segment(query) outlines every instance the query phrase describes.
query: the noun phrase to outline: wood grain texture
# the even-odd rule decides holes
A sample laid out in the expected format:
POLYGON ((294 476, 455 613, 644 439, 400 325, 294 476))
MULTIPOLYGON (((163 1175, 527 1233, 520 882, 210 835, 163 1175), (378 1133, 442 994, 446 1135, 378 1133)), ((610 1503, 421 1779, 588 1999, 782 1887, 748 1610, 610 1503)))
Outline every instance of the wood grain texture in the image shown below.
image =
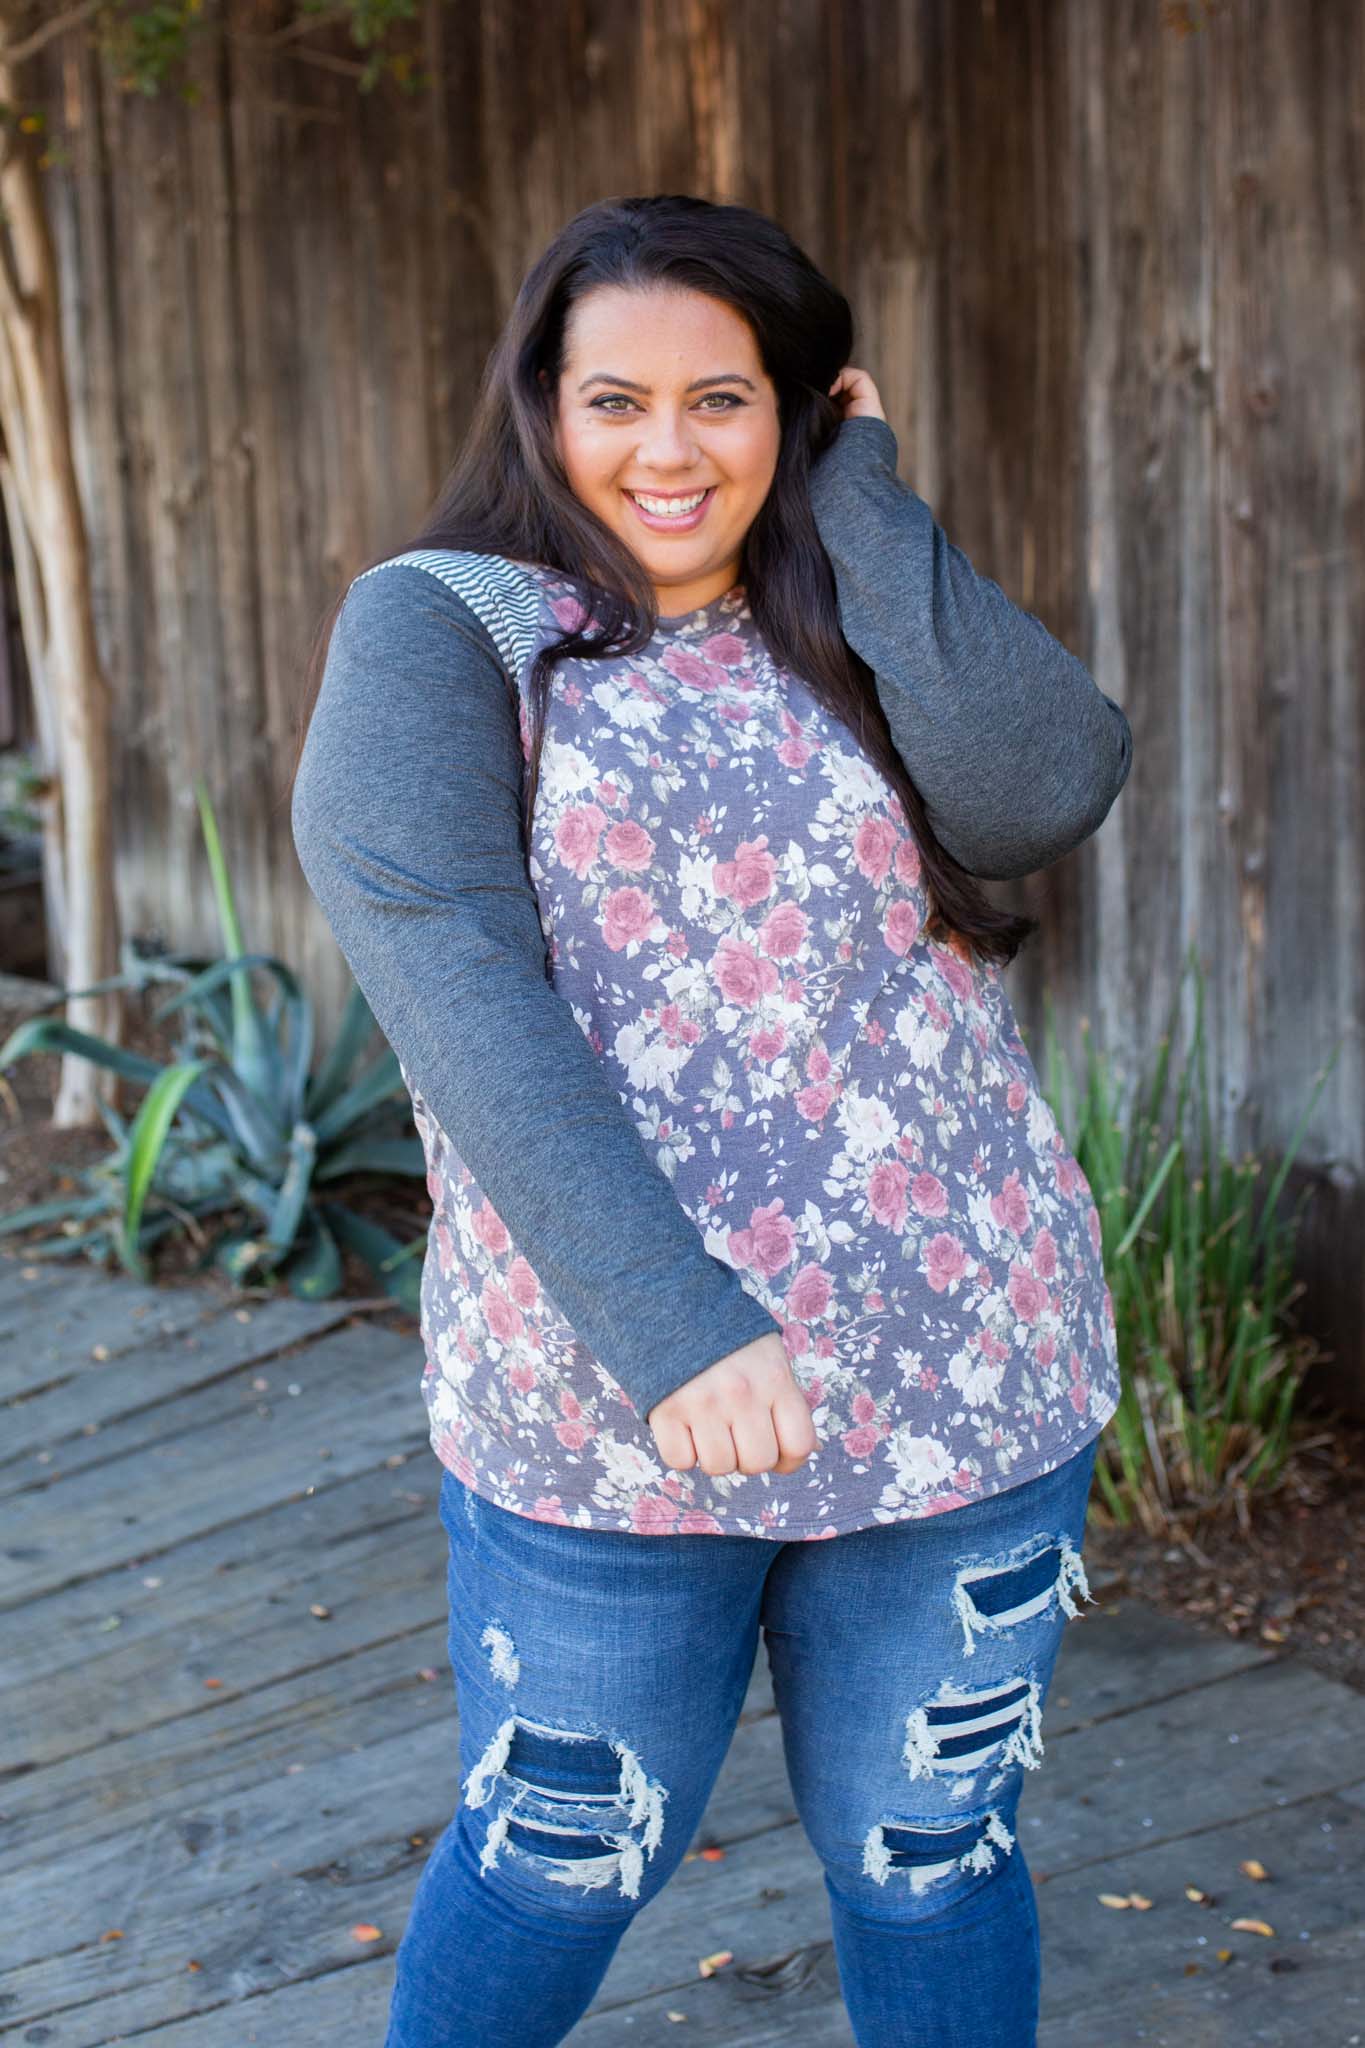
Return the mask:
POLYGON ((337 30, 270 44, 284 0, 230 0, 227 37, 206 39, 196 62, 199 106, 129 98, 68 38, 35 65, 66 162, 49 172, 104 656, 116 681, 120 770, 118 888, 126 930, 211 948, 217 929, 190 786, 203 773, 216 801, 250 943, 283 954, 337 1017, 348 975, 296 867, 283 797, 304 664, 319 619, 356 566, 413 532, 458 444, 487 355, 529 263, 574 210, 609 193, 687 189, 772 211, 846 290, 901 446, 901 465, 961 547, 1080 654, 1133 723, 1134 771, 1096 839, 1046 873, 999 888, 1045 927, 1009 972, 1025 1036, 1041 1058, 1045 990, 1074 1059, 1084 1016, 1127 1081, 1150 1059, 1192 942, 1208 976, 1211 1080, 1226 1148, 1282 1150, 1325 1060, 1338 1053, 1284 1201, 1313 1192, 1300 1250, 1301 1320, 1339 1355, 1320 1385, 1365 1412, 1365 1267, 1340 1253, 1365 1228, 1365 664, 1362 660, 1365 440, 1365 14, 1355 0, 1011 0, 785 0, 773 8, 513 0, 423 8, 418 30, 434 93, 356 95, 337 30))
MULTIPOLYGON (((460 1800, 457 1711, 447 1658, 447 1538, 437 1515, 440 1468, 416 1430, 420 1345, 414 1328, 329 1328, 321 1308, 261 1307, 247 1325, 205 1288, 198 1322, 158 1333, 143 1351, 120 1342, 127 1329, 159 1323, 161 1290, 135 1298, 115 1279, 95 1281, 118 1352, 106 1365, 100 1433, 76 1436, 58 1395, 36 1394, 24 1453, 10 1460, 0 1748, 8 1886, 0 2028, 89 2048, 150 2034, 179 2048, 381 2040, 398 1945, 423 1865, 460 1800), (351 1935, 362 1921, 381 1929, 373 1949, 351 1935)), ((1036 1887, 1045 1953, 1042 2048, 1094 2048, 1100 1994, 1105 2043, 1349 2040, 1363 2013, 1365 1699, 1292 1658, 1115 1597, 1092 1571, 1093 1601, 1067 1626, 1043 1717, 1044 1761, 1025 1786, 1016 1829, 1036 1887), (1136 1889, 1153 1899, 1151 1912, 1111 1912, 1097 1896, 1136 1889), (1273 1940, 1231 1929, 1245 1913, 1269 1919, 1273 1940), (1238 1867, 1254 1855, 1272 1880, 1255 1884, 1238 1867), (1212 1895, 1207 1908, 1184 1897, 1190 1882, 1212 1895)), ((794 1811, 767 1656, 761 1640, 736 1732, 693 1843, 693 1855, 625 1936, 592 2008, 569 2039, 588 2048, 663 2038, 678 2010, 705 2048, 849 2048, 821 1867, 794 1811), (702 1981, 697 1959, 723 1948, 734 1960, 702 1981)), ((60 1385, 88 1372, 89 1288, 79 1325, 52 1326, 60 1385)), ((18 1327, 0 1342, 0 1366, 32 1342, 18 1327)), ((13 1300, 15 1276, 0 1268, 0 1303, 13 1300)))

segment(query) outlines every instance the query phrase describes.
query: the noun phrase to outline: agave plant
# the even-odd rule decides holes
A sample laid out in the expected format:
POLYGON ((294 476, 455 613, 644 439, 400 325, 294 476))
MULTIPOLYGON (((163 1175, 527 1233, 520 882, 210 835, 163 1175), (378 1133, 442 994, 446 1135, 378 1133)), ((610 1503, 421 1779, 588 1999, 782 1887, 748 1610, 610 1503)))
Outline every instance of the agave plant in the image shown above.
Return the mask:
POLYGON ((131 1124, 103 1101, 98 1106, 116 1149, 77 1176, 83 1190, 0 1217, 0 1235, 48 1222, 61 1223, 59 1235, 24 1247, 28 1260, 81 1253, 102 1262, 113 1256, 137 1279, 150 1277, 144 1252, 166 1232, 184 1228, 204 1246, 197 1267, 213 1263, 239 1283, 279 1276, 299 1298, 321 1299, 339 1292, 345 1246, 357 1253, 383 1291, 415 1313, 421 1285, 413 1261, 425 1238, 404 1243, 325 1192, 343 1176, 360 1172, 424 1178, 425 1156, 411 1125, 410 1102, 396 1057, 387 1045, 363 1064, 377 1025, 360 989, 353 984, 333 1047, 313 1074, 314 1010, 292 970, 273 956, 245 952, 213 808, 202 781, 196 790, 226 956, 211 962, 185 955, 125 956, 122 972, 82 993, 168 982, 178 990, 152 1014, 176 1019, 181 1035, 174 1058, 165 1064, 41 1014, 25 1021, 0 1049, 0 1069, 33 1052, 76 1053, 146 1087, 131 1124), (268 976, 269 998, 261 1004, 252 975, 268 976), (203 1218, 230 1218, 217 1233, 204 1229, 203 1218))

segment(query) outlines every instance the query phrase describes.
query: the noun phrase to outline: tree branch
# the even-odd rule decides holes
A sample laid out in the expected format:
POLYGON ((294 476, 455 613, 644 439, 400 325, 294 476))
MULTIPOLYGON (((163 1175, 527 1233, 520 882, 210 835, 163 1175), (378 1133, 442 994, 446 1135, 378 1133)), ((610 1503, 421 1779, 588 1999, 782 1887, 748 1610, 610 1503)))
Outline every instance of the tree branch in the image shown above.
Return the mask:
POLYGON ((18 63, 35 54, 50 41, 94 15, 102 0, 79 0, 79 4, 69 7, 23 40, 10 44, 4 53, 9 62, 18 63))

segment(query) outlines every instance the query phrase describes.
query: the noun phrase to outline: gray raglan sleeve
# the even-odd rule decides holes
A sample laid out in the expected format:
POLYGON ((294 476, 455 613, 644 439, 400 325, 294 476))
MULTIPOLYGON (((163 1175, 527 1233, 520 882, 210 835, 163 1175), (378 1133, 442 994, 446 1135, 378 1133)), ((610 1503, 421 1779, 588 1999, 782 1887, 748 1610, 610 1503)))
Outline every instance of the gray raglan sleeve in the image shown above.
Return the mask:
POLYGON ((888 422, 864 415, 842 421, 834 441, 811 468, 810 493, 815 524, 834 570, 841 627, 850 645, 870 666, 895 745, 924 799, 930 824, 945 849, 969 873, 992 880, 1022 876, 1054 862, 1096 832, 1123 786, 1131 766, 1132 734, 1122 707, 1100 691, 1086 667, 947 539, 928 505, 896 474, 897 440, 888 422))
POLYGON ((387 1040, 556 1306, 642 1414, 711 1363, 780 1326, 729 1266, 711 1255, 565 1001, 547 978, 547 945, 526 863, 520 810, 522 757, 516 711, 491 637, 460 597, 419 566, 390 564, 352 582, 336 620, 292 795, 291 826, 303 872, 387 1040))

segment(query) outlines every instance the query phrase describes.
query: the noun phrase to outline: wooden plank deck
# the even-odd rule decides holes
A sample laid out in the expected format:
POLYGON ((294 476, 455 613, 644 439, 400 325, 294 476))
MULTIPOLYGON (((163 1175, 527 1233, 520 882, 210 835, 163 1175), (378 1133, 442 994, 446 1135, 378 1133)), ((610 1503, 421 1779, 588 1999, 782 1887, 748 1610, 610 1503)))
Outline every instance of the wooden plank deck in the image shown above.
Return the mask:
MULTIPOLYGON (((398 1939, 424 1857, 459 1799, 453 1692, 445 1650, 445 1536, 436 1514, 440 1470, 426 1443, 416 1331, 351 1315, 352 1304, 240 1303, 210 1288, 144 1289, 119 1278, 0 1255, 0 1331, 3 1665, 0 1669, 0 1865, 4 1872, 0 2039, 82 2048, 154 2036, 157 2048, 380 2047, 398 1939), (362 1948, 350 1928, 375 1923, 383 1940, 362 1948)), ((1365 1698, 1280 1654, 1175 1622, 1093 1584, 1102 1601, 1067 1630, 1044 1722, 1046 1757, 1019 1810, 1046 1940, 1043 2048, 1220 2048, 1255 2043, 1334 2048, 1365 2041, 1365 1698), (1137 1890, 1152 1910, 1109 1910, 1096 1895, 1137 1890), (1244 1914, 1270 1922, 1273 1939, 1230 1930, 1244 1914), (1239 1874, 1246 1857, 1266 1864, 1269 1883, 1239 1874)), ((693 1848, 723 1847, 723 1861, 692 1857, 630 1928, 573 2048, 678 2039, 700 2048, 849 2048, 819 1867, 790 1805, 767 1668, 760 1648, 742 1721, 693 1848), (697 1959, 722 1948, 735 1962, 703 1981, 697 1959)))

